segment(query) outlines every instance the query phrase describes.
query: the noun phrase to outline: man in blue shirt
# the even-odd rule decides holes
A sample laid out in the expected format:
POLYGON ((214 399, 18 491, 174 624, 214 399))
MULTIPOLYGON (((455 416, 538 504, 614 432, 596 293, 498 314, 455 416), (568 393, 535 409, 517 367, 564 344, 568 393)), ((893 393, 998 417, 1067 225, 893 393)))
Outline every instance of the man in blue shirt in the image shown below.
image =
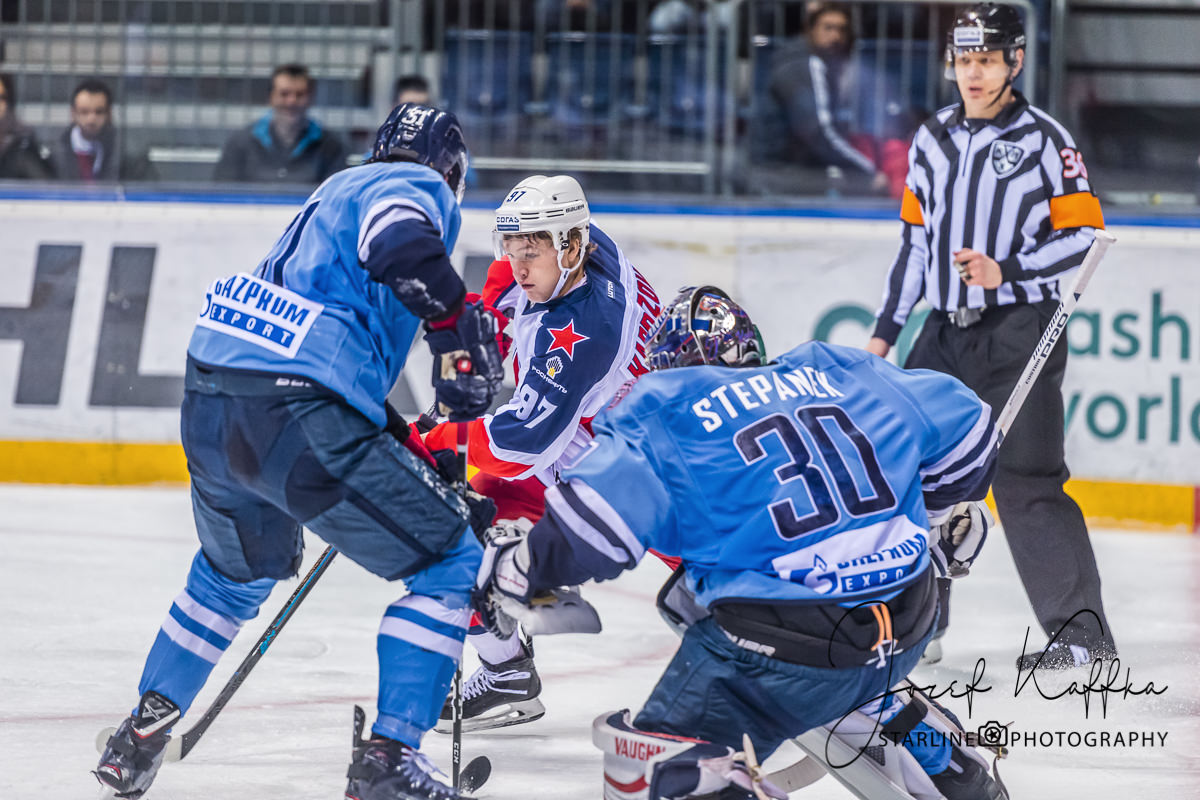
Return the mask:
POLYGON ((121 797, 137 798, 149 787, 161 763, 168 737, 245 621, 254 617, 276 582, 294 576, 301 562, 302 525, 378 576, 405 582, 409 592, 385 611, 377 642, 380 667, 378 714, 371 737, 356 746, 346 795, 363 800, 455 800, 459 793, 440 781, 416 748, 436 720, 460 655, 470 613, 469 596, 481 551, 462 499, 424 460, 401 444, 409 428, 385 403, 422 321, 434 358, 434 393, 453 418, 471 418, 487 409, 503 378, 494 321, 479 303, 465 303, 465 288, 449 261, 461 223, 459 205, 468 162, 461 128, 452 113, 408 103, 395 109, 380 129, 369 163, 335 175, 320 185, 256 269, 213 281, 189 345, 180 430, 189 468, 200 550, 145 662, 138 706, 109 740, 94 774, 121 797))

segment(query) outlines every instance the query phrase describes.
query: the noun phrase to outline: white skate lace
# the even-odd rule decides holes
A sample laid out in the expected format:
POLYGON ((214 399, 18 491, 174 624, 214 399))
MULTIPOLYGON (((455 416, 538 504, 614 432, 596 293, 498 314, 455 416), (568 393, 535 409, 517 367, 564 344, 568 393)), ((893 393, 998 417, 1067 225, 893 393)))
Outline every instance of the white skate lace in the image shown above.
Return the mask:
POLYGON ((401 774, 407 778, 415 786, 433 786, 447 793, 451 789, 447 775, 439 769, 419 750, 409 749, 399 765, 401 774))
POLYGON ((468 680, 463 689, 463 699, 471 699, 491 691, 509 694, 525 694, 524 690, 514 689, 507 689, 496 686, 497 681, 503 682, 528 679, 532 676, 528 671, 508 670, 500 672, 494 672, 485 667, 480 667, 468 680))

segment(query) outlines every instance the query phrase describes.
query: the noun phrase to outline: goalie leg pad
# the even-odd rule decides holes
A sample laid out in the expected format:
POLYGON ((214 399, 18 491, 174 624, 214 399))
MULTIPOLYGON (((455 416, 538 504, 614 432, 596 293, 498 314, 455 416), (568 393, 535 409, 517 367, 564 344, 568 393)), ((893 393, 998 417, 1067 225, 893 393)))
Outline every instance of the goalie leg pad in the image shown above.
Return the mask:
MULTIPOLYGON (((731 748, 698 739, 640 730, 632 725, 628 709, 599 715, 593 722, 593 742, 604 754, 604 800, 685 800, 704 797, 754 798, 754 778, 746 766, 744 754, 734 752, 731 748)), ((768 797, 786 800, 786 795, 769 783, 760 781, 758 785, 768 797)))
POLYGON ((1003 800, 1006 796, 1002 786, 989 775, 987 761, 967 744, 967 736, 947 715, 930 706, 931 700, 918 693, 907 702, 901 702, 901 695, 908 696, 906 691, 898 690, 884 701, 883 708, 864 706, 871 713, 854 712, 839 720, 808 732, 794 740, 807 754, 827 765, 830 774, 858 797, 874 800, 1003 800))
POLYGON ((698 744, 701 740, 639 730, 631 722, 628 709, 602 714, 593 721, 592 739, 594 744, 602 751, 604 764, 603 800, 648 800, 650 780, 652 773, 651 759, 664 755, 668 758, 683 752, 698 744))

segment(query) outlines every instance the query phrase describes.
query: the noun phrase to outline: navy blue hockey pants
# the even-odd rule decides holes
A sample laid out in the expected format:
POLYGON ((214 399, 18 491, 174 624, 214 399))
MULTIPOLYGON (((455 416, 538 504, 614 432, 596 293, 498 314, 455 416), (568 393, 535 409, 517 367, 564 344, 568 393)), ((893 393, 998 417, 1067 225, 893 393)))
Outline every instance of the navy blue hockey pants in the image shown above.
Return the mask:
POLYGON ((741 750, 743 733, 749 734, 759 759, 766 759, 783 741, 862 708, 903 679, 917 663, 930 637, 923 638, 913 649, 893 655, 883 667, 821 668, 785 662, 733 644, 710 616, 688 627, 681 645, 633 724, 639 729, 700 738, 741 750))
POLYGON ((460 497, 417 457, 342 399, 318 386, 277 376, 205 368, 189 361, 182 412, 182 437, 192 481, 193 510, 201 546, 183 593, 176 599, 149 656, 139 691, 157 690, 186 710, 244 621, 253 617, 276 581, 296 575, 301 562, 302 524, 374 574, 389 580, 404 579, 411 593, 388 608, 379 631, 380 697, 374 732, 415 745, 436 720, 461 651, 469 616, 469 594, 483 553, 467 522, 467 510, 460 497))

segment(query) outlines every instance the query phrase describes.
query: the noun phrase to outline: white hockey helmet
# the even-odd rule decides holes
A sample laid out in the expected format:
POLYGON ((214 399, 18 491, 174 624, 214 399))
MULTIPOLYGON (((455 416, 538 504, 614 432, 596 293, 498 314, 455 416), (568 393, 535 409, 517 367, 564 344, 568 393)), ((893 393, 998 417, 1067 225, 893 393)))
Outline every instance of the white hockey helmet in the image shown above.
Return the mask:
POLYGON ((494 254, 498 261, 506 257, 503 237, 540 232, 549 232, 557 254, 560 278, 551 296, 556 297, 571 273, 582 267, 590 239, 590 213, 586 198, 580 184, 574 178, 564 175, 551 176, 533 175, 519 182, 507 195, 495 214, 495 227, 493 235, 494 254), (577 264, 565 266, 563 260, 570 247, 571 231, 579 229, 580 255, 577 264))

